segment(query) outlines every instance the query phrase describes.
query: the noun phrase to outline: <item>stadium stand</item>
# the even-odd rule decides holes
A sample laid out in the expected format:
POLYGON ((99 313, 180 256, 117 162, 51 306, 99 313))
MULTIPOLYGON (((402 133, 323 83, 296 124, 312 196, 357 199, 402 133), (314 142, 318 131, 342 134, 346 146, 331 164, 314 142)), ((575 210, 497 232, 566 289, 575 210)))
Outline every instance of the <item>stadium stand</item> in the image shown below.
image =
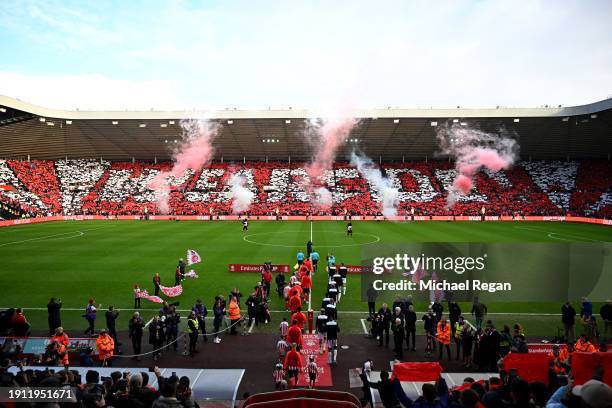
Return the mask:
MULTIPOLYGON (((608 161, 522 161, 510 170, 496 173, 485 171, 476 174, 475 187, 468 195, 460 197, 452 210, 447 207, 446 196, 456 172, 450 162, 415 162, 382 164, 384 173, 399 192, 399 215, 410 215, 413 208, 416 215, 479 215, 483 205, 489 215, 568 215, 608 218, 612 215, 612 163, 608 161)), ((108 215, 133 215, 158 212, 155 202, 155 193, 147 185, 161 171, 170 169, 170 163, 154 164, 143 162, 114 162, 87 160, 29 161, 0 160, 0 202, 11 207, 14 217, 53 215, 97 214, 108 215)), ((333 206, 325 212, 314 205, 303 181, 308 177, 302 162, 247 162, 237 164, 215 163, 198 172, 190 170, 171 180, 170 206, 173 215, 226 215, 231 213, 230 175, 236 173, 245 178, 247 188, 253 192, 255 197, 248 213, 252 215, 289 215, 323 214, 340 215, 380 215, 380 200, 374 188, 348 163, 338 161, 321 182, 332 192, 333 206)))

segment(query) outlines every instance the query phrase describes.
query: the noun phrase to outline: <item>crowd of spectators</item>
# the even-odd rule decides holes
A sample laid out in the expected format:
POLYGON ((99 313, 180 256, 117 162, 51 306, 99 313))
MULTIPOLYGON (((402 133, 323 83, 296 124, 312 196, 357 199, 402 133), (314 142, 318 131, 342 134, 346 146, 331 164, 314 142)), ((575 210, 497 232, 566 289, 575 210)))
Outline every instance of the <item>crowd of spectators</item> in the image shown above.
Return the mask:
MULTIPOLYGON (((480 215, 484 206, 488 215, 577 215, 609 217, 612 212, 612 164, 607 161, 535 161, 519 162, 511 170, 499 172, 481 171, 475 177, 475 189, 465 196, 460 196, 452 210, 447 207, 446 195, 457 173, 452 162, 382 163, 384 174, 398 191, 399 214, 423 216, 442 215, 480 215)), ((331 192, 333 203, 330 208, 321 208, 315 204, 304 162, 247 162, 243 163, 214 163, 200 171, 187 170, 182 176, 170 178, 169 202, 172 215, 218 215, 231 214, 230 176, 237 173, 246 179, 246 187, 255 194, 249 212, 253 215, 297 215, 320 214, 345 215, 379 215, 381 210, 376 190, 356 169, 343 162, 338 162, 314 183, 325 187, 331 192)), ((0 191, 0 201, 17 203, 27 215, 68 214, 137 215, 157 213, 156 196, 148 184, 161 171, 170 169, 170 163, 120 162, 112 163, 102 160, 76 160, 38 161, 0 160, 0 186, 11 186, 0 191)))

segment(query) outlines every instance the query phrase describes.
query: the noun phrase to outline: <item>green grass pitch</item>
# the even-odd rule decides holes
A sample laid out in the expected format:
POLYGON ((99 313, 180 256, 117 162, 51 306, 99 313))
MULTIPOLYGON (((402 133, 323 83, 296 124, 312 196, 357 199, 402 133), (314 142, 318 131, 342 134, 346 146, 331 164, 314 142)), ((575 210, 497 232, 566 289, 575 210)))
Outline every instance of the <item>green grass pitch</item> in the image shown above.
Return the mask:
MULTIPOLYGON (((338 263, 359 264, 361 260, 360 245, 371 243, 434 242, 517 242, 612 241, 611 227, 575 223, 451 222, 354 222, 354 238, 345 237, 345 222, 286 222, 250 221, 248 233, 243 233, 240 222, 136 221, 69 221, 24 225, 0 229, 0 307, 23 307, 35 330, 46 330, 46 310, 35 310, 45 307, 50 297, 59 297, 64 301, 63 325, 69 330, 85 329, 85 323, 80 316, 89 297, 94 297, 104 308, 111 304, 120 309, 133 308, 132 284, 137 283, 152 292, 152 275, 159 271, 164 286, 173 286, 176 262, 190 248, 197 250, 203 258, 203 262, 194 266, 201 278, 185 281, 183 294, 176 299, 181 302, 180 310, 188 308, 200 297, 208 307, 216 294, 226 295, 236 286, 246 295, 260 278, 258 273, 228 273, 227 263, 261 263, 269 259, 274 263, 294 265, 297 249, 303 249, 310 236, 323 259, 328 252, 334 252, 338 263)), ((551 303, 515 303, 489 303, 490 312, 506 314, 489 316, 499 325, 521 321, 529 335, 555 335, 559 317, 548 315, 558 313, 560 305, 551 303), (518 313, 532 313, 536 315, 522 315, 518 313)), ((363 333, 362 319, 368 306, 360 300, 360 276, 350 274, 347 296, 342 299, 340 324, 349 332, 363 333)), ((314 280, 314 299, 320 299, 325 283, 321 273, 314 280)), ((143 299, 144 316, 151 316, 159 306, 143 299)), ((117 326, 124 330, 130 313, 126 310, 117 326)), ((281 301, 273 295, 272 310, 282 310, 281 301)), ((278 325, 273 324, 255 331, 275 331, 278 325)), ((425 304, 417 304, 417 311, 424 311, 425 304)), ((273 313, 275 323, 282 314, 273 313)))

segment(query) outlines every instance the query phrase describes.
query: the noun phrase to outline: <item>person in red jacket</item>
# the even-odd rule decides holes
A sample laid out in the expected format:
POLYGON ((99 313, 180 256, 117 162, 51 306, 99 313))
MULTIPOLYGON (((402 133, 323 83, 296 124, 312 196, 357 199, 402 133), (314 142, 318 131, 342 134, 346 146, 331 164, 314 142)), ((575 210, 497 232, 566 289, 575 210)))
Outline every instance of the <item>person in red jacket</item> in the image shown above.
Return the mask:
POLYGON ((303 342, 302 336, 302 332, 298 325, 297 324, 297 320, 292 320, 292 324, 289 328, 287 332, 287 340, 291 345, 291 343, 295 343, 297 347, 298 350, 300 350, 302 346, 303 342))
POLYGON ((310 294, 312 286, 312 279, 308 270, 302 277, 301 282, 301 286, 303 290, 305 299, 308 300, 310 299, 310 294))
POLYGON ((289 308, 292 313, 292 314, 296 312, 298 308, 302 307, 302 301, 297 291, 294 290, 291 292, 292 294, 289 300, 289 308))
POLYGON ((301 307, 298 307, 295 313, 292 314, 291 319, 292 321, 296 321, 298 326, 302 332, 303 334, 304 330, 304 326, 307 319, 305 314, 302 311, 301 307))
POLYGON ((290 383, 292 378, 295 378, 294 387, 297 386, 299 378, 299 372, 301 371, 302 365, 301 355, 297 350, 297 344, 292 342, 292 348, 287 354, 285 358, 284 367, 288 374, 288 380, 290 383))

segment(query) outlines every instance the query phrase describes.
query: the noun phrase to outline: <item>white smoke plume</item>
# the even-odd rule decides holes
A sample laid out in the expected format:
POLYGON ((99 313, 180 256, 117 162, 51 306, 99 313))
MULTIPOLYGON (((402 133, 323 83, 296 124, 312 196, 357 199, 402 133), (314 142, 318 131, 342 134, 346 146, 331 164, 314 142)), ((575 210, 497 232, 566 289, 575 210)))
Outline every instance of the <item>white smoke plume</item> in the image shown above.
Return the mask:
POLYGON ((350 164, 357 168, 357 169, 375 189, 382 201, 382 214, 386 217, 397 216, 397 207, 399 203, 398 197, 399 193, 398 189, 394 187, 389 179, 383 176, 381 170, 375 166, 371 159, 363 155, 359 155, 352 151, 350 164))
POLYGON ((182 141, 172 153, 173 166, 170 171, 162 171, 149 183, 149 187, 155 191, 156 195, 157 206, 162 213, 166 214, 170 212, 170 206, 169 202, 170 192, 170 183, 169 178, 176 177, 180 177, 188 169, 198 171, 210 163, 214 151, 212 143, 218 132, 218 125, 210 121, 190 119, 191 120, 181 120, 180 124, 182 131, 182 141))
POLYGON ((231 188, 230 190, 230 194, 232 201, 232 209, 234 214, 239 214, 248 211, 254 197, 254 193, 250 189, 246 188, 247 181, 245 177, 234 172, 229 179, 228 183, 231 188))

